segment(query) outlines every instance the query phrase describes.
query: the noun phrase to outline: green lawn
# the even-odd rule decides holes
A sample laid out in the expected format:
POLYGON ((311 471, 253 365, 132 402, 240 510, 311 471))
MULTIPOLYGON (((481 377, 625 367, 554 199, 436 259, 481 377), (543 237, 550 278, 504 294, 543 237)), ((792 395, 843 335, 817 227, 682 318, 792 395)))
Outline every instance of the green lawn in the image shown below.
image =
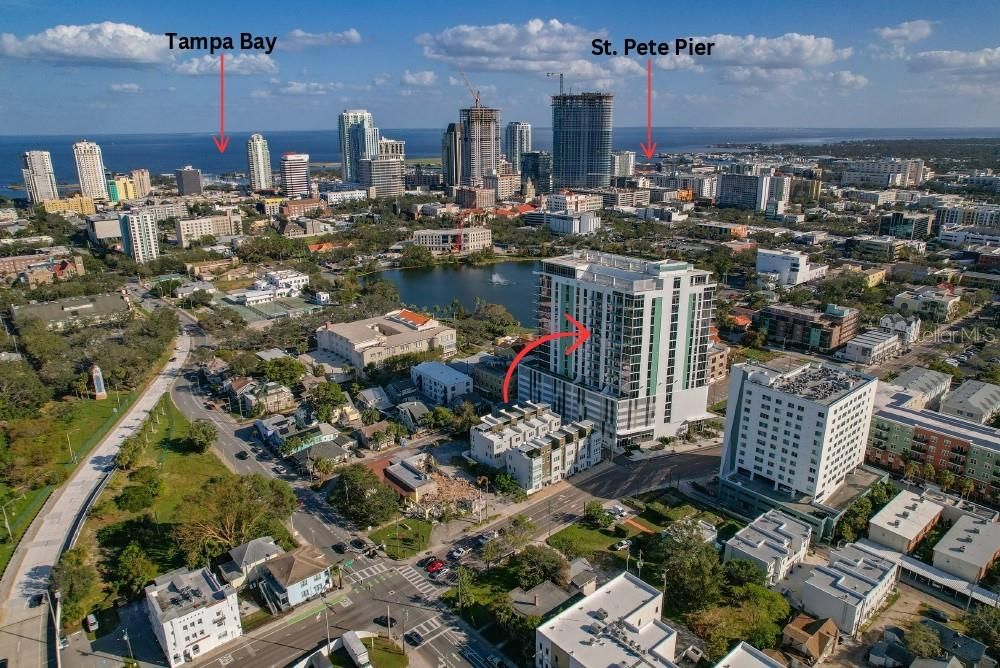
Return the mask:
POLYGON ((762 350, 748 347, 738 349, 733 362, 737 362, 749 359, 761 362, 767 362, 779 357, 781 353, 767 350, 762 350))
MULTIPOLYGON (((369 660, 374 668, 405 668, 408 664, 408 658, 403 652, 402 648, 386 638, 378 636, 373 639, 369 638, 361 639, 365 646, 370 648, 374 643, 374 649, 369 649, 369 660)), ((345 649, 340 649, 330 655, 331 664, 336 668, 354 668, 355 664, 345 649)))
POLYGON ((369 538, 376 543, 384 543, 389 557, 396 559, 405 559, 427 548, 432 527, 429 521, 410 518, 401 518, 396 521, 373 531, 369 534, 369 538))
MULTIPOLYGON (((516 574, 509 568, 505 566, 496 566, 485 571, 475 574, 472 579, 471 594, 472 602, 460 611, 461 616, 478 629, 486 624, 493 623, 493 615, 489 608, 492 603, 506 600, 509 591, 519 586, 516 574)), ((443 599, 453 608, 457 608, 457 589, 453 588, 443 595, 443 599)))

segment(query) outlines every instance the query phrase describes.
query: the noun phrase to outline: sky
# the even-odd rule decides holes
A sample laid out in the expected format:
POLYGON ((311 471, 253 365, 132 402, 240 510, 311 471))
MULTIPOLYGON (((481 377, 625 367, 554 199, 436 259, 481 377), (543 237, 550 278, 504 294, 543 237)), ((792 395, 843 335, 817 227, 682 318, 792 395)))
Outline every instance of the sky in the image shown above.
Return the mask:
POLYGON ((614 93, 616 127, 645 125, 646 56, 623 56, 624 40, 668 42, 683 38, 716 43, 710 56, 653 56, 653 119, 658 126, 788 127, 995 127, 1000 123, 1000 3, 994 1, 824 2, 559 2, 508 0, 498 3, 440 1, 410 2, 214 2, 179 0, 161 2, 0 0, 0 134, 215 132, 219 118, 219 52, 170 49, 166 35, 239 37, 240 32, 278 38, 274 51, 226 51, 226 128, 237 131, 333 129, 343 108, 367 108, 382 128, 437 128, 457 119, 457 110, 472 102, 462 71, 487 105, 501 108, 503 121, 523 120, 544 128, 551 125, 549 98, 559 86, 546 72, 564 72, 571 91, 600 90, 614 93), (610 39, 619 56, 592 56, 593 39, 610 39))

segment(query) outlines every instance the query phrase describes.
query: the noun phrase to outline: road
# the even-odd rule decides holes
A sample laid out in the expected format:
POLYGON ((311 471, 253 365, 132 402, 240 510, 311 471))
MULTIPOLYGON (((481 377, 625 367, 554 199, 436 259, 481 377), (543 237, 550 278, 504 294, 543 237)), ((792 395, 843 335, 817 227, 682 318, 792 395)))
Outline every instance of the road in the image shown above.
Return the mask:
POLYGON ((45 666, 51 658, 47 654, 48 625, 46 617, 49 613, 47 606, 29 607, 31 597, 46 592, 51 571, 74 527, 78 514, 107 473, 121 444, 146 417, 180 374, 190 348, 190 339, 185 333, 176 338, 176 354, 150 383, 111 432, 96 446, 70 477, 48 500, 23 537, 0 583, 0 597, 3 601, 0 614, 0 657, 7 658, 10 666, 45 666))
POLYGON ((940 356, 940 345, 955 342, 963 342, 960 334, 962 330, 975 324, 980 309, 974 309, 963 318, 952 323, 943 323, 937 326, 933 332, 921 336, 908 352, 878 365, 872 369, 880 372, 903 371, 911 367, 919 365, 926 356, 940 356))

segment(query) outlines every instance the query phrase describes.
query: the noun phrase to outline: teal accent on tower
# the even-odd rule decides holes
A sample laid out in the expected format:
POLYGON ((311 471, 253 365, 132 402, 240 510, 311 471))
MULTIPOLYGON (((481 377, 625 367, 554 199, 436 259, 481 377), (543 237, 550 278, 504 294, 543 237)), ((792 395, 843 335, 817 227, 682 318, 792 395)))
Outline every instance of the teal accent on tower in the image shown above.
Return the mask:
POLYGON ((652 310, 652 350, 649 377, 647 380, 647 396, 651 396, 656 394, 659 360, 662 323, 662 307, 663 299, 659 297, 653 299, 652 310))

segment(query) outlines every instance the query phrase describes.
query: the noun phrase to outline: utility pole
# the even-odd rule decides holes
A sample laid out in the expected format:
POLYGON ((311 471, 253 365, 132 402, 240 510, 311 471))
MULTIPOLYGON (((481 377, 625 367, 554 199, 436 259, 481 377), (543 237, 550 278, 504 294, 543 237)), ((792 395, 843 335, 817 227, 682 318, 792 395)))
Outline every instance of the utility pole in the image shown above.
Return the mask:
POLYGON ((70 441, 70 434, 78 430, 73 430, 71 431, 67 431, 66 434, 67 448, 71 457, 72 461, 75 465, 78 461, 70 441))
POLYGON ((13 539, 12 532, 10 528, 8 517, 6 511, 6 507, 20 498, 21 497, 16 497, 9 500, 5 503, 0 506, 0 510, 2 512, 5 528, 7 532, 7 540, 12 541, 13 539))

